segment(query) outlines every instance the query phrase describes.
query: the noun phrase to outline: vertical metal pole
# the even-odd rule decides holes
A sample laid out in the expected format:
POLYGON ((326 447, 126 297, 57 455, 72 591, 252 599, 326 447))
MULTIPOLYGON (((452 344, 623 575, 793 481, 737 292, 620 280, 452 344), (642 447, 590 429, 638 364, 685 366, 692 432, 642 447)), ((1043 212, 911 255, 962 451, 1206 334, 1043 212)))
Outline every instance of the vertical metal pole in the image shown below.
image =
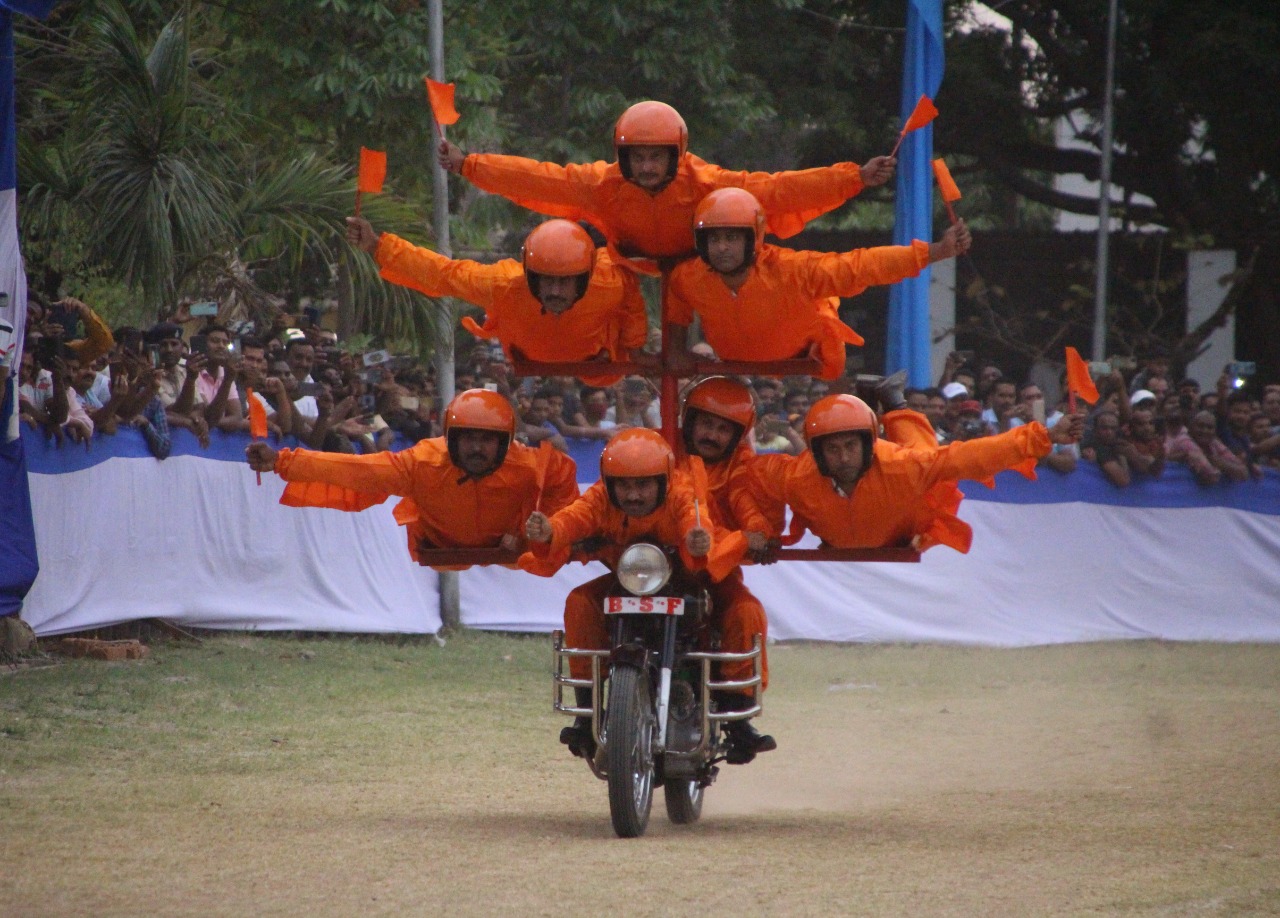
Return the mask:
MULTIPOLYGON (((441 298, 437 315, 437 346, 434 361, 438 396, 446 406, 455 395, 454 337, 454 305, 451 300, 441 298)), ((439 163, 434 148, 437 141, 429 129, 429 158, 433 173, 433 228, 440 254, 451 258, 449 225, 447 173, 439 163)), ((438 574, 440 612, 444 630, 454 630, 460 626, 460 588, 458 571, 442 572, 438 574)), ((443 19, 442 0, 429 0, 429 44, 432 79, 444 83, 443 19)))
POLYGON ((1099 185, 1099 223, 1097 239, 1095 293, 1095 310, 1092 347, 1092 359, 1106 360, 1108 297, 1109 256, 1109 205, 1113 150, 1114 80, 1118 10, 1118 0, 1110 0, 1109 7, 1103 107, 1103 125, 1099 185))

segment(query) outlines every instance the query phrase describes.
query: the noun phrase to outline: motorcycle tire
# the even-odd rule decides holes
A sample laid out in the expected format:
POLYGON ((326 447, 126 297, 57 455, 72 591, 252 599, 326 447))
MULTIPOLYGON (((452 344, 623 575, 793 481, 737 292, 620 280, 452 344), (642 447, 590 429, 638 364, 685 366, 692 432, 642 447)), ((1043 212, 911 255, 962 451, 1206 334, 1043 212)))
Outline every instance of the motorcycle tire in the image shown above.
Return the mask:
POLYGON ((669 819, 672 823, 680 825, 692 824, 698 820, 701 814, 705 788, 695 780, 690 779, 670 778, 665 781, 663 786, 666 808, 669 819))
POLYGON ((606 721, 606 761, 611 819, 615 832, 620 838, 640 837, 646 829, 652 804, 654 776, 653 744, 656 720, 648 679, 644 671, 628 664, 615 664, 610 675, 610 690, 606 721))

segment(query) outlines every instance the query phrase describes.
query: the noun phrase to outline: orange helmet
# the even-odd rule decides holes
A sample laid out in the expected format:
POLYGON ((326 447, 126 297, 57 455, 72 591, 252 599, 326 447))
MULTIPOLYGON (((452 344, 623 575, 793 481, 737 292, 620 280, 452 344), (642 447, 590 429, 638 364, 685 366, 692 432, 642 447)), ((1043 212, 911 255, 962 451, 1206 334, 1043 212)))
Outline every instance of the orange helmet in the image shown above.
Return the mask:
POLYGON ((505 436, 496 459, 499 466, 503 462, 515 433, 515 415, 510 403, 498 393, 482 389, 469 389, 457 395, 446 408, 444 422, 444 431, 450 459, 457 465, 456 440, 462 429, 495 431, 505 436))
POLYGON ((820 449, 820 441, 827 436, 844 433, 858 433, 864 438, 864 472, 871 462, 878 429, 878 421, 874 412, 865 402, 855 396, 847 394, 836 394, 823 397, 811 407, 805 419, 804 432, 806 443, 813 455, 820 472, 828 474, 820 449))
POLYGON ((637 478, 660 477, 659 506, 664 502, 671 473, 674 469, 675 459, 672 449, 657 431, 645 428, 628 428, 615 435, 607 444, 602 452, 600 462, 601 477, 605 482, 611 502, 618 506, 611 479, 618 478, 637 478))
POLYGON ((756 416, 754 400, 751 391, 746 385, 724 376, 713 376, 702 380, 690 388, 685 395, 681 422, 682 434, 687 453, 694 454, 692 442, 694 420, 697 412, 703 412, 726 420, 738 426, 739 432, 726 451, 726 455, 731 453, 737 446, 742 435, 754 425, 756 416))
POLYGON ((625 153, 625 148, 631 146, 665 146, 673 149, 668 178, 673 178, 679 159, 687 152, 688 132, 684 119, 672 106, 657 101, 644 101, 633 105, 624 111, 616 123, 614 130, 614 144, 619 166, 625 178, 631 179, 629 157, 625 153))
POLYGON ((578 280, 578 292, 575 301, 585 295, 596 260, 596 247, 590 236, 580 225, 563 219, 552 219, 541 224, 528 235, 522 247, 522 261, 528 285, 535 298, 539 296, 539 280, 542 275, 561 277, 576 276, 578 280))
POLYGON ((714 190, 702 199, 696 207, 693 226, 697 251, 703 259, 707 260, 706 230, 728 228, 741 229, 752 234, 746 264, 751 264, 763 246, 766 218, 762 207, 754 195, 744 189, 731 187, 714 190))

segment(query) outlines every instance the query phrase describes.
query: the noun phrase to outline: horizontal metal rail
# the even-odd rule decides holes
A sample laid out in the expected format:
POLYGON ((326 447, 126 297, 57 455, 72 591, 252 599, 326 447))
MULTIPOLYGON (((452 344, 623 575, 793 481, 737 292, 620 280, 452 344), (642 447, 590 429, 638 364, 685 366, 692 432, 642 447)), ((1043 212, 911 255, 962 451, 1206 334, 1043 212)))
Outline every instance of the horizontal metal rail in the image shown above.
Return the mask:
POLYGON ((425 566, 444 567, 471 565, 511 565, 517 562, 521 553, 497 547, 462 547, 460 548, 435 548, 418 550, 419 563, 425 566))
POLYGON ((877 562, 919 563, 921 556, 920 552, 911 548, 898 548, 894 547, 850 549, 824 546, 810 549, 784 548, 778 551, 778 560, 815 561, 877 562))

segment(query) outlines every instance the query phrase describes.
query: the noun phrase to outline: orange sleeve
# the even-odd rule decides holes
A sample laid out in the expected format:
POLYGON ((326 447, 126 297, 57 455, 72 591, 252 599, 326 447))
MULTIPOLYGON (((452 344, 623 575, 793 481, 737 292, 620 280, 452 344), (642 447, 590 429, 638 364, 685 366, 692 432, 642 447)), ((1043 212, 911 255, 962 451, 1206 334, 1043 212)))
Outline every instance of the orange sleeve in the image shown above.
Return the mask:
POLYGON ((505 197, 525 208, 548 215, 577 221, 590 219, 597 211, 595 192, 609 164, 602 162, 562 166, 521 157, 496 154, 470 154, 464 160, 461 174, 479 188, 505 197))
POLYGON ((700 570, 705 568, 708 560, 715 552, 715 527, 711 518, 711 510, 709 506, 695 507, 695 492, 693 482, 687 473, 676 471, 670 476, 670 485, 666 501, 666 508, 676 523, 677 527, 678 548, 684 564, 691 570, 700 570), (696 558, 688 553, 685 541, 689 532, 698 525, 699 516, 702 520, 702 525, 712 536, 712 545, 707 556, 696 558))
POLYGON ((487 309, 492 305, 495 287, 521 268, 510 258, 490 266, 467 260, 453 260, 427 248, 416 246, 390 233, 382 233, 374 256, 383 278, 392 283, 410 288, 432 297, 450 296, 459 298, 487 309))
POLYGON ((351 455, 287 448, 281 450, 276 458, 275 472, 288 482, 320 482, 373 495, 382 495, 381 500, 389 495, 408 496, 413 488, 413 472, 420 451, 431 449, 429 441, 423 441, 417 445, 400 452, 381 452, 369 455, 351 455))
POLYGON ((1046 428, 1035 421, 999 435, 952 443, 940 448, 925 459, 925 480, 929 486, 942 481, 966 479, 984 480, 1003 470, 1015 469, 1034 479, 1035 460, 1048 454, 1052 449, 1046 428))
POLYGON ((640 289, 639 283, 634 273, 619 268, 624 278, 623 302, 621 307, 622 313, 615 354, 617 358, 625 357, 625 351, 640 349, 648 342, 648 321, 646 305, 640 289))
POLYGON ((74 352, 81 363, 91 363, 99 357, 109 353, 115 346, 113 335, 105 323, 91 308, 84 320, 86 337, 68 343, 68 347, 74 352))
POLYGON ((700 258, 683 261, 668 276, 666 288, 665 316, 667 321, 680 326, 689 326, 693 323, 694 312, 688 288, 697 281, 698 268, 705 265, 700 258))
POLYGON ((553 450, 543 483, 540 510, 549 516, 570 505, 580 497, 574 460, 566 454, 553 450))
POLYGON ((857 249, 843 253, 803 252, 781 251, 784 262, 800 287, 807 295, 815 297, 851 297, 862 293, 867 287, 891 284, 916 275, 928 264, 928 243, 913 239, 911 246, 887 246, 857 249))
POLYGON ((774 173, 752 172, 733 172, 696 160, 700 177, 717 187, 740 187, 750 192, 759 200, 767 215, 769 232, 783 239, 796 234, 811 220, 834 209, 861 192, 864 188, 859 165, 852 163, 840 163, 827 167, 774 173))
POLYGON ((793 458, 784 454, 772 454, 757 457, 747 466, 749 497, 754 504, 759 517, 765 521, 765 533, 772 538, 781 536, 785 527, 785 473, 793 458))
POLYGON ((567 555, 575 542, 601 532, 605 521, 608 507, 608 497, 602 482, 597 482, 577 499, 550 517, 553 534, 548 553, 554 555, 567 555))
POLYGON ((754 457, 738 463, 732 472, 726 485, 728 501, 734 515, 734 521, 740 530, 768 534, 772 534, 772 526, 764 514, 754 496, 751 484, 752 477, 751 466, 762 457, 754 457))

